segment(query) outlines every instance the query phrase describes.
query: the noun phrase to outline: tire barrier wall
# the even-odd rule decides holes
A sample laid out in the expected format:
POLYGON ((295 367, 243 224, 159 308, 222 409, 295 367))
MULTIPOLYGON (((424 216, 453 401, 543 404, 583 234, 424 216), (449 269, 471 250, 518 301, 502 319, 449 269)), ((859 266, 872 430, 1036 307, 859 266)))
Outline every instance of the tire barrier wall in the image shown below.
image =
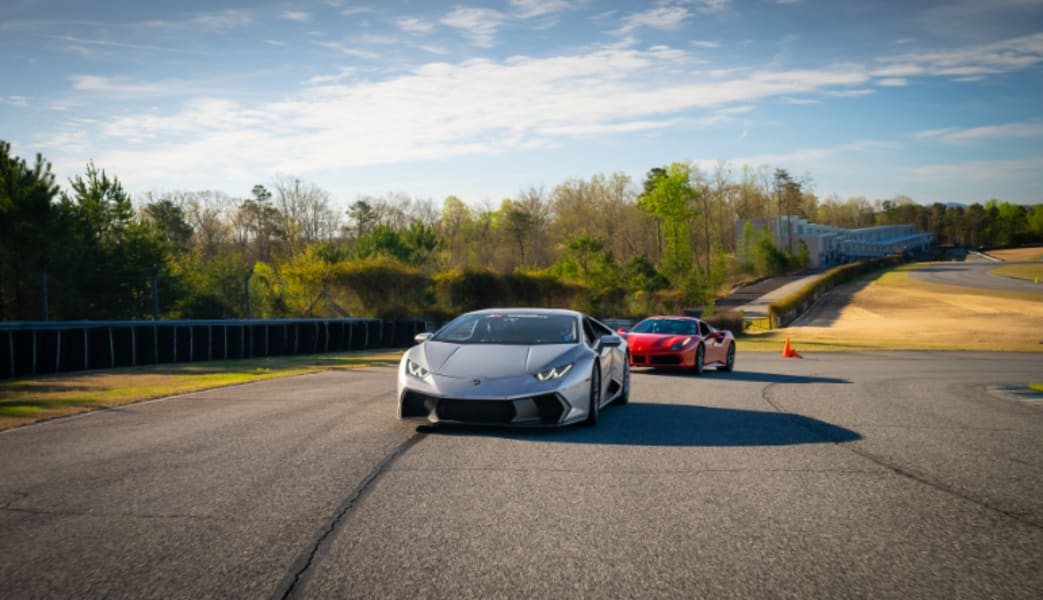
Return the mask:
POLYGON ((62 372, 168 363, 190 362, 386 348, 411 347, 415 334, 427 330, 424 320, 336 319, 298 319, 291 320, 111 321, 0 323, 0 379, 62 372))

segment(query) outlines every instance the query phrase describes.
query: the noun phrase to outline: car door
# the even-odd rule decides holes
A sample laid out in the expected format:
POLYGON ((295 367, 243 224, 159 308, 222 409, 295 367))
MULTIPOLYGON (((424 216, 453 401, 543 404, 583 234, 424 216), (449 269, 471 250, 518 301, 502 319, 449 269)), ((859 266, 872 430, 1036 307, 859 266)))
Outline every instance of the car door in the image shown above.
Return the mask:
POLYGON ((700 334, 704 341, 705 355, 705 363, 724 362, 726 349, 723 342, 723 335, 703 321, 699 321, 700 334))
POLYGON ((616 372, 616 364, 617 362, 614 358, 614 352, 615 348, 606 347, 598 349, 598 343, 602 335, 606 335, 594 320, 588 317, 583 317, 583 324, 584 334, 588 345, 599 354, 598 358, 601 370, 601 393, 602 403, 607 401, 606 395, 613 378, 618 378, 616 372))

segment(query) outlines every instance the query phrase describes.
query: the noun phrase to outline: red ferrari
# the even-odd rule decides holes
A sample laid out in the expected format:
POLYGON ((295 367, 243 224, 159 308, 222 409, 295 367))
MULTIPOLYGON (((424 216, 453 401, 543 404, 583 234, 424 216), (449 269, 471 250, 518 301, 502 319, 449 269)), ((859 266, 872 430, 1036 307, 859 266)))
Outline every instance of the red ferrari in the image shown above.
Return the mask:
POLYGON ((629 364, 636 367, 673 368, 683 368, 700 375, 705 367, 714 367, 721 371, 733 371, 735 358, 735 339, 730 331, 717 329, 697 318, 678 316, 655 316, 642 320, 629 330, 620 329, 619 333, 626 339, 630 354, 629 364))

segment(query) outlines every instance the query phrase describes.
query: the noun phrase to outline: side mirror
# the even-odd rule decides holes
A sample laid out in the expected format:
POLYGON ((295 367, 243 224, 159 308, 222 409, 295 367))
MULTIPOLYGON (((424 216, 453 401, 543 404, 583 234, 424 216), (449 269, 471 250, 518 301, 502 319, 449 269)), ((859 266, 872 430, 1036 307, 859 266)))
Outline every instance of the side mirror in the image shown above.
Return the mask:
POLYGON ((616 347, 621 346, 623 342, 622 338, 617 335, 612 334, 610 335, 604 335, 599 338, 598 345, 598 350, 609 347, 616 347))
POLYGON ((417 344, 421 344, 428 340, 432 336, 431 332, 422 332, 415 335, 414 340, 417 344))
POLYGON ((617 333, 622 335, 628 332, 627 328, 625 328, 621 327, 617 329, 617 333))

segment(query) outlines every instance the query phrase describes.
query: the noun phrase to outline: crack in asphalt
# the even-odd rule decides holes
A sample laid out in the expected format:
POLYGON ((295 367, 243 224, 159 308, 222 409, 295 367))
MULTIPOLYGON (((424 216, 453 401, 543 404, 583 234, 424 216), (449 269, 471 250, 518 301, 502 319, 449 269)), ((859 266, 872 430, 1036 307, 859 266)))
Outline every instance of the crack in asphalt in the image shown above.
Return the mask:
MULTIPOLYGON (((932 479, 926 476, 893 464, 881 457, 855 447, 849 443, 833 440, 805 422, 794 420, 796 425, 822 437, 824 441, 832 443, 860 457, 891 471, 896 474, 932 488, 1023 524, 1034 528, 1043 530, 1043 524, 1027 518, 1022 514, 1000 508, 987 501, 962 492, 941 482, 932 479)), ((768 393, 771 388, 782 383, 772 383, 763 388, 761 394, 763 400, 776 411, 782 414, 792 414, 783 410, 769 397, 768 393)))
POLYGON ((404 441, 380 461, 341 503, 327 522, 320 527, 311 541, 292 563, 288 572, 272 595, 273 600, 284 600, 301 597, 310 575, 310 568, 321 560, 320 552, 324 553, 328 548, 328 543, 336 529, 371 488, 374 483, 380 478, 397 459, 424 438, 428 433, 419 431, 404 441))

